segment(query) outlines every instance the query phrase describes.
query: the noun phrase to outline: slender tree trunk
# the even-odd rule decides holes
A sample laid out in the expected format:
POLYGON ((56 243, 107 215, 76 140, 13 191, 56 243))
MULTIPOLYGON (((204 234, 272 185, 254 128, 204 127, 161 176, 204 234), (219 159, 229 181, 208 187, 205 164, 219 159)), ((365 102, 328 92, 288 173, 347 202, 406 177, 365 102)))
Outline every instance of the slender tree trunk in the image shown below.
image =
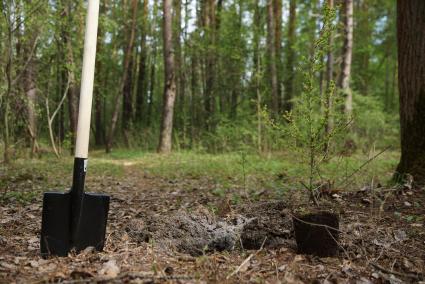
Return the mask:
POLYGON ((78 111, 78 104, 79 92, 78 87, 76 81, 74 70, 75 66, 72 43, 71 38, 69 31, 69 26, 72 25, 71 14, 72 1, 64 1, 63 13, 62 14, 64 18, 70 20, 63 22, 62 32, 62 36, 63 40, 66 50, 66 58, 67 74, 68 80, 70 84, 67 95, 68 99, 68 104, 69 126, 71 137, 71 143, 70 154, 73 155, 77 129, 78 111))
POLYGON ((163 0, 163 12, 164 16, 163 29, 164 55, 164 74, 165 82, 164 86, 163 107, 161 126, 160 137, 158 148, 158 153, 167 153, 171 152, 172 144, 173 117, 175 97, 176 95, 176 85, 175 81, 174 58, 172 42, 172 16, 171 12, 172 4, 172 0, 163 0))
POLYGON ((183 75, 182 67, 183 69, 182 52, 181 39, 182 33, 181 28, 182 22, 181 18, 182 10, 182 0, 173 0, 173 13, 172 17, 173 21, 173 42, 175 65, 176 66, 175 70, 176 92, 176 103, 178 111, 176 112, 175 119, 175 128, 181 130, 183 127, 184 122, 182 120, 182 109, 183 105, 182 102, 184 94, 182 88, 182 73, 183 75))
POLYGON ((139 69, 137 85, 136 103, 136 107, 135 122, 140 125, 143 125, 143 121, 146 121, 146 117, 144 117, 145 105, 147 101, 148 86, 148 82, 147 77, 148 77, 147 64, 147 49, 146 40, 148 29, 148 0, 144 0, 143 3, 142 17, 141 38, 140 46, 139 65, 139 69))
POLYGON ((252 29, 253 31, 253 70, 252 85, 253 85, 255 89, 254 96, 252 97, 256 98, 259 90, 257 89, 260 87, 258 83, 259 82, 260 72, 260 55, 259 57, 260 52, 259 48, 260 44, 261 22, 261 16, 259 4, 260 4, 260 0, 255 0, 254 12, 252 29))
POLYGON ((156 68, 158 43, 159 42, 155 39, 159 37, 157 31, 156 33, 157 27, 157 23, 156 19, 158 18, 158 2, 155 1, 153 7, 153 12, 154 17, 151 28, 151 33, 154 39, 151 45, 152 47, 152 54, 150 57, 150 66, 149 77, 150 75, 149 84, 148 102, 146 118, 147 117, 146 125, 149 127, 151 126, 153 119, 153 112, 154 104, 156 100, 155 93, 156 95, 156 68))
POLYGON ((31 157, 38 151, 37 138, 37 100, 36 73, 35 75, 36 69, 35 62, 33 54, 36 54, 36 44, 37 32, 35 28, 27 25, 26 28, 26 41, 24 45, 24 61, 26 64, 26 68, 23 72, 23 83, 27 101, 26 105, 27 109, 28 130, 30 135, 31 143, 31 157))
POLYGON ((397 21, 398 55, 399 64, 398 71, 400 102, 401 149, 401 155, 400 162, 397 168, 397 172, 400 178, 405 174, 412 174, 416 183, 421 185, 425 184, 425 75, 425 1, 419 0, 397 0, 397 21))
POLYGON ((12 73, 14 61, 13 60, 13 45, 12 18, 10 6, 9 8, 1 7, 4 8, 2 12, 7 22, 7 41, 6 45, 7 47, 6 51, 7 55, 6 63, 5 67, 4 65, 7 84, 6 91, 2 98, 2 101, 0 101, 2 104, 2 109, 3 129, 2 129, 4 149, 3 154, 4 163, 9 165, 10 161, 10 157, 9 148, 10 140, 9 117, 10 106, 9 99, 11 94, 12 82, 12 73))
MULTIPOLYGON (((324 92, 328 92, 330 88, 331 84, 331 83, 334 79, 334 57, 333 52, 334 40, 334 36, 332 32, 329 36, 328 41, 329 49, 327 54, 326 75, 326 91, 324 92)), ((333 122, 331 118, 329 116, 325 118, 327 122, 326 129, 326 133, 330 133, 333 126, 333 122)), ((325 96, 327 97, 326 106, 328 109, 332 109, 333 101, 332 103, 331 96, 325 96)), ((334 9, 334 0, 328 0, 327 4, 330 9, 334 9)), ((327 151, 327 145, 325 147, 327 151)))
POLYGON ((146 124, 149 128, 151 126, 152 118, 152 111, 154 104, 155 100, 155 96, 156 72, 156 60, 157 48, 158 47, 154 46, 151 58, 150 75, 149 73, 150 78, 149 87, 149 93, 147 110, 146 119, 146 124))
POLYGON ((196 106, 197 100, 196 98, 199 96, 199 71, 198 64, 199 66, 198 57, 198 53, 196 49, 192 48, 191 65, 191 90, 190 95, 191 93, 190 99, 191 125, 191 146, 193 145, 195 137, 195 130, 199 125, 196 123, 200 121, 196 106))
POLYGON ((133 52, 135 33, 136 18, 137 12, 137 0, 132 0, 132 18, 131 25, 128 31, 129 32, 129 36, 124 56, 123 72, 123 76, 121 80, 120 87, 121 92, 116 95, 113 101, 114 103, 114 107, 111 119, 110 128, 106 142, 106 153, 110 153, 114 139, 115 130, 117 125, 119 114, 119 108, 123 107, 125 114, 123 114, 123 127, 125 139, 126 139, 126 131, 131 118, 131 113, 132 112, 128 113, 128 108, 132 111, 132 106, 127 105, 131 100, 131 87, 128 86, 132 84, 131 76, 133 52), (120 101, 123 96, 123 105, 121 106, 120 101))
POLYGON ((287 48, 286 55, 287 53, 286 62, 286 77, 284 99, 284 111, 291 111, 293 106, 292 99, 294 94, 293 94, 295 74, 294 66, 295 56, 295 42, 296 36, 295 38, 296 18, 296 0, 290 0, 289 15, 288 31, 287 40, 287 48))
MULTIPOLYGON (((102 64, 101 56, 99 56, 102 52, 104 45, 103 43, 104 39, 104 28, 101 20, 99 23, 97 45, 97 52, 98 56, 96 58, 96 73, 97 75, 95 79, 96 81, 94 92, 95 115, 95 144, 98 146, 103 145, 105 136, 104 125, 102 119, 103 99, 103 95, 102 90, 104 90, 102 84, 103 79, 102 75, 104 71, 102 64)), ((100 3, 100 18, 105 14, 105 4, 102 0, 100 3)))
POLYGON ((273 8, 274 34, 275 56, 276 73, 277 79, 276 77, 277 83, 278 109, 279 113, 282 109, 283 101, 282 82, 283 74, 282 69, 283 71, 282 56, 282 0, 273 0, 273 8))
POLYGON ((353 38, 353 0, 346 0, 343 7, 344 11, 343 15, 344 25, 344 42, 342 50, 342 55, 341 72, 338 84, 338 86, 344 94, 346 99, 345 102, 345 113, 350 116, 352 112, 353 105, 352 104, 352 93, 350 89, 351 66, 352 60, 353 38))
POLYGON ((272 113, 275 118, 278 117, 279 109, 279 104, 278 81, 277 75, 276 56, 275 33, 274 7, 272 0, 269 0, 267 7, 267 36, 268 58, 268 65, 270 82, 271 98, 271 107, 272 113))
POLYGON ((206 122, 205 122, 207 130, 212 130, 214 127, 215 99, 216 70, 216 51, 215 47, 216 43, 216 10, 215 0, 207 0, 204 6, 204 18, 205 16, 204 30, 206 37, 207 47, 205 55, 205 62, 206 60, 205 69, 205 75, 206 79, 205 86, 205 106, 206 122))
POLYGON ((362 0, 357 2, 359 5, 359 9, 363 12, 359 15, 361 15, 356 32, 359 37, 357 42, 356 40, 356 46, 358 43, 358 54, 356 54, 356 62, 359 62, 359 67, 358 72, 356 75, 360 80, 359 88, 360 92, 364 95, 368 95, 369 91, 369 80, 370 74, 369 65, 371 55, 370 54, 370 47, 368 47, 372 44, 372 35, 373 29, 372 22, 369 17, 370 13, 369 4, 370 6, 370 0, 362 0))
POLYGON ((132 14, 132 18, 130 24, 129 31, 130 37, 126 51, 127 54, 125 55, 126 61, 126 67, 124 71, 123 80, 123 86, 122 90, 123 96, 123 101, 122 126, 123 134, 126 146, 129 147, 130 145, 130 141, 129 134, 131 126, 131 122, 133 113, 133 105, 132 101, 133 95, 133 80, 134 58, 134 53, 133 55, 136 27, 137 12, 138 4, 138 0, 132 0, 131 8, 132 14))

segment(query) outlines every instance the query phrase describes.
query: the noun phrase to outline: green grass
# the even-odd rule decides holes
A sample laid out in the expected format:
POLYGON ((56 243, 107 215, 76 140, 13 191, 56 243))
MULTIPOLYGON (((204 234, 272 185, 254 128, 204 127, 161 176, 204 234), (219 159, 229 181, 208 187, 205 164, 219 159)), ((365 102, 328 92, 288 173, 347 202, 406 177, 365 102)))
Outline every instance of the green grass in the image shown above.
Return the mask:
MULTIPOLYGON (((261 156, 256 154, 245 154, 238 152, 214 155, 194 152, 177 152, 167 155, 129 150, 119 149, 110 154, 99 151, 90 152, 89 167, 89 176, 111 176, 119 179, 125 177, 126 168, 132 168, 156 177, 180 180, 187 179, 199 179, 206 178, 215 184, 214 192, 218 195, 224 195, 227 190, 235 188, 246 188, 254 191, 265 189, 271 189, 279 192, 291 188, 300 188, 300 181, 305 181, 308 177, 306 167, 302 165, 296 153, 280 152, 261 156)), ((8 185, 7 195, 4 193, 3 197, 27 200, 33 195, 21 192, 43 191, 70 186, 73 163, 73 157, 64 157, 60 159, 48 155, 40 159, 17 159, 9 166, 2 165, 0 169, 4 171, 4 175, 0 175, 0 193, 7 191, 1 189, 8 185), (42 188, 32 188, 25 185, 25 190, 19 189, 15 190, 10 185, 17 182, 9 177, 18 176, 23 173, 29 173, 36 178, 43 177, 42 188)), ((322 166, 322 180, 329 180, 341 189, 357 189, 372 182, 385 185, 390 179, 399 159, 399 153, 394 151, 387 151, 371 162, 345 183, 341 183, 344 179, 359 168, 373 155, 369 154, 357 153, 349 157, 337 157, 322 166)))

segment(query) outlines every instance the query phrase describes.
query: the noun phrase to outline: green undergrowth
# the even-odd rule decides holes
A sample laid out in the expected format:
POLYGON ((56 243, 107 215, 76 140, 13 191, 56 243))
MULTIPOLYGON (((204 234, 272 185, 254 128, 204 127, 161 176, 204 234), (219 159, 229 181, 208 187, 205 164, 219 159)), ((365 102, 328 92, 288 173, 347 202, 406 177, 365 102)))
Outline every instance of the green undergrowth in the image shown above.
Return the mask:
MULTIPOLYGON (((128 169, 132 169, 132 174, 140 172, 141 176, 145 174, 155 177, 182 181, 186 179, 205 179, 215 184, 214 194, 224 195, 227 190, 237 188, 243 188, 254 193, 268 188, 278 193, 287 189, 302 188, 300 182, 308 172, 307 168, 300 166, 299 159, 295 153, 279 152, 261 155, 242 152, 238 152, 222 154, 208 154, 193 152, 177 152, 167 155, 132 150, 118 149, 109 155, 99 151, 94 151, 90 153, 88 178, 109 177, 124 179, 128 169)), ((48 155, 38 159, 18 159, 8 166, 0 165, 0 201, 15 200, 19 202, 27 202, 36 197, 38 193, 51 190, 65 190, 71 185, 73 161, 73 157, 63 157, 59 159, 48 155)), ((369 160, 380 151, 372 153, 356 153, 348 157, 338 156, 324 164, 321 181, 315 182, 330 182, 337 188, 343 190, 353 190, 372 183, 386 185, 389 181, 399 158, 399 153, 395 151, 386 151, 371 161, 369 160)))
MULTIPOLYGON (((167 155, 160 155, 155 153, 132 151, 120 149, 108 155, 100 152, 93 154, 93 164, 109 164, 114 166, 131 167, 154 176, 165 178, 181 180, 186 179, 198 179, 207 178, 214 181, 218 187, 225 189, 236 187, 242 187, 254 190, 269 189, 280 191, 289 188, 296 188, 301 187, 300 182, 308 173, 308 169, 299 163, 299 158, 295 153, 277 152, 261 155, 242 152, 237 152, 221 154, 209 154, 193 152, 177 152, 167 155)), ((348 157, 338 156, 324 164, 321 181, 315 182, 330 182, 340 189, 345 190, 355 189, 366 184, 375 183, 387 184, 399 159, 399 154, 395 151, 386 151, 377 157, 373 158, 380 151, 376 151, 367 153, 359 152, 348 157)))

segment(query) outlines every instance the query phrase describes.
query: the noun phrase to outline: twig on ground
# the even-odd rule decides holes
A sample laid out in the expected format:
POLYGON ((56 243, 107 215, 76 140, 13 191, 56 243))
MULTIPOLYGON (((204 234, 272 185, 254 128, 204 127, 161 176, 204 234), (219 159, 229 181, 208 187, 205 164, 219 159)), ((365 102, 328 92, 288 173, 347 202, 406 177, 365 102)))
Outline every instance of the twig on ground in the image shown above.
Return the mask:
POLYGON ((375 263, 371 262, 370 265, 379 270, 385 273, 390 274, 391 274, 402 277, 407 278, 418 280, 422 280, 424 279, 424 275, 422 274, 418 274, 408 273, 406 274, 391 270, 385 268, 375 263))
POLYGON ((235 275, 256 255, 263 250, 264 245, 267 239, 267 237, 265 237, 263 242, 261 246, 255 253, 251 253, 237 268, 236 270, 235 270, 230 274, 226 277, 227 280, 231 278, 231 277, 235 275))

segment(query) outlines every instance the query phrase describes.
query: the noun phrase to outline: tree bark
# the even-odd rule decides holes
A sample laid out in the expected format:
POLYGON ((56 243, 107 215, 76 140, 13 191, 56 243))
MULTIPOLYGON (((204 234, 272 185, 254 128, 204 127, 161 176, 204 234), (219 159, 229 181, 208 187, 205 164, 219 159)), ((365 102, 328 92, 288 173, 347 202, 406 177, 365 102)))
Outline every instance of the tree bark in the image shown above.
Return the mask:
POLYGON ((398 70, 400 110, 401 142, 401 156, 397 171, 398 177, 403 177, 404 174, 410 174, 414 177, 414 181, 421 185, 425 184, 425 111, 425 66, 425 1, 419 0, 397 0, 397 29, 398 57, 399 61, 398 70))
MULTIPOLYGON (((135 29, 137 10, 138 0, 132 0, 132 20, 129 32, 129 36, 126 48, 124 55, 123 72, 123 76, 121 80, 120 87, 121 93, 118 93, 113 100, 114 104, 114 109, 113 111, 110 125, 111 125, 105 145, 106 147, 106 153, 109 153, 111 150, 114 138, 115 131, 118 121, 120 105, 123 109, 127 110, 129 99, 129 95, 131 98, 131 91, 128 87, 129 83, 131 86, 131 80, 127 77, 131 76, 133 52, 135 33, 135 29), (121 106, 120 101, 122 97, 124 102, 122 106, 121 106)), ((127 120, 125 125, 123 121, 123 129, 125 132, 124 124, 127 128, 127 124, 130 120, 132 114, 123 114, 123 120, 127 120)), ((124 137, 126 134, 124 132, 124 137)))
POLYGON ((215 95, 216 73, 216 51, 215 47, 216 43, 216 10, 215 0, 207 0, 204 6, 204 32, 206 36, 206 42, 207 46, 205 54, 205 102, 204 100, 205 108, 205 124, 207 130, 212 130, 214 127, 214 122, 213 122, 215 110, 215 95))
POLYGON ((138 4, 138 0, 132 0, 131 9, 132 15, 130 25, 128 29, 130 36, 126 50, 125 61, 125 67, 123 77, 123 86, 122 90, 123 96, 123 101, 122 126, 123 134, 125 143, 128 148, 130 145, 130 141, 129 134, 130 130, 133 111, 133 104, 132 102, 133 94, 132 90, 133 86, 133 79, 134 57, 133 50, 134 52, 134 46, 136 27, 137 12, 138 4))
MULTIPOLYGON (((327 55, 326 76, 326 91, 324 92, 328 92, 330 88, 331 83, 334 79, 334 65, 334 57, 333 53, 334 37, 333 33, 331 32, 328 39, 328 51, 327 55)), ((326 133, 328 134, 330 133, 333 126, 333 122, 331 118, 330 117, 326 117, 326 133)), ((331 99, 331 96, 325 96, 327 97, 326 106, 328 109, 332 109, 332 105, 333 103, 331 99)), ((328 0, 327 4, 330 9, 334 9, 334 0, 328 0)), ((327 149, 327 144, 325 148, 327 149)))
POLYGON ((72 25, 71 17, 72 1, 64 1, 63 14, 64 19, 70 19, 62 24, 62 37, 65 44, 66 51, 67 73, 68 80, 70 84, 67 95, 68 99, 68 104, 69 126, 71 137, 71 145, 70 154, 73 155, 77 129, 78 111, 78 104, 79 92, 78 87, 76 81, 74 70, 75 66, 72 43, 68 25, 72 25))
MULTIPOLYGON (((103 103, 102 84, 102 74, 104 70, 102 63, 101 57, 100 55, 104 46, 103 42, 104 40, 104 28, 100 20, 98 30, 97 48, 96 65, 96 73, 97 75, 95 79, 96 81, 94 92, 95 115, 95 145, 99 146, 104 144, 105 137, 104 126, 102 118, 103 103)), ((105 13, 105 4, 102 0, 100 3, 100 17, 103 17, 105 13)))
POLYGON ((277 83, 278 109, 279 113, 282 109, 283 101, 282 85, 283 71, 282 73, 283 68, 282 59, 282 0, 273 0, 273 8, 274 16, 273 14, 274 28, 274 35, 275 55, 277 83))
POLYGON ((141 36, 139 62, 139 66, 137 86, 135 118, 135 122, 139 124, 139 125, 143 125, 143 121, 146 121, 145 115, 145 106, 147 99, 148 88, 147 71, 147 49, 146 40, 148 29, 148 0, 144 0, 143 3, 142 17, 141 36))
POLYGON ((23 48, 24 50, 23 56, 26 67, 23 74, 23 83, 27 101, 26 107, 27 109, 27 114, 28 130, 30 135, 31 143, 31 157, 38 151, 37 138, 37 98, 36 75, 36 69, 35 62, 33 54, 36 54, 36 47, 37 33, 36 27, 31 26, 33 23, 29 23, 25 29, 25 36, 26 40, 23 48))
POLYGON ((181 28, 182 22, 182 0, 173 0, 173 13, 172 17, 173 21, 173 47, 175 56, 175 65, 176 97, 176 106, 178 111, 176 113, 174 126, 177 129, 181 130, 184 125, 183 116, 182 116, 184 104, 184 91, 182 90, 183 82, 183 72, 182 68, 184 67, 183 63, 182 52, 181 40, 182 32, 181 28))
POLYGON ((171 152, 172 144, 173 117, 175 97, 176 95, 176 87, 175 78, 173 46, 172 29, 172 16, 171 12, 172 0, 163 0, 163 19, 164 17, 163 27, 164 60, 164 71, 165 82, 164 86, 163 107, 161 126, 160 137, 158 148, 158 153, 167 153, 171 152))
POLYGON ((278 81, 277 75, 276 56, 275 33, 274 7, 273 0, 269 0, 267 7, 267 38, 268 60, 268 65, 270 82, 271 100, 271 110, 274 117, 278 117, 279 109, 279 104, 278 81))
POLYGON ((347 115, 351 115, 353 107, 352 102, 352 93, 350 89, 351 66, 352 61, 353 39, 353 0, 346 0, 343 5, 344 37, 344 43, 342 49, 342 55, 341 72, 338 84, 338 86, 342 91, 345 96, 345 112, 347 115))
POLYGON ((295 55, 295 42, 296 36, 295 38, 296 20, 296 0, 290 0, 288 30, 287 41, 286 74, 285 91, 284 96, 284 100, 283 111, 291 111, 293 106, 292 102, 294 85, 295 73, 294 67, 295 55))
POLYGON ((356 40, 355 38, 357 49, 356 47, 355 56, 357 65, 356 74, 357 79, 358 77, 357 88, 361 94, 368 95, 369 91, 370 66, 371 50, 369 46, 373 44, 372 40, 373 26, 373 22, 370 18, 370 0, 361 0, 356 2, 356 7, 361 12, 357 18, 356 16, 356 40))

